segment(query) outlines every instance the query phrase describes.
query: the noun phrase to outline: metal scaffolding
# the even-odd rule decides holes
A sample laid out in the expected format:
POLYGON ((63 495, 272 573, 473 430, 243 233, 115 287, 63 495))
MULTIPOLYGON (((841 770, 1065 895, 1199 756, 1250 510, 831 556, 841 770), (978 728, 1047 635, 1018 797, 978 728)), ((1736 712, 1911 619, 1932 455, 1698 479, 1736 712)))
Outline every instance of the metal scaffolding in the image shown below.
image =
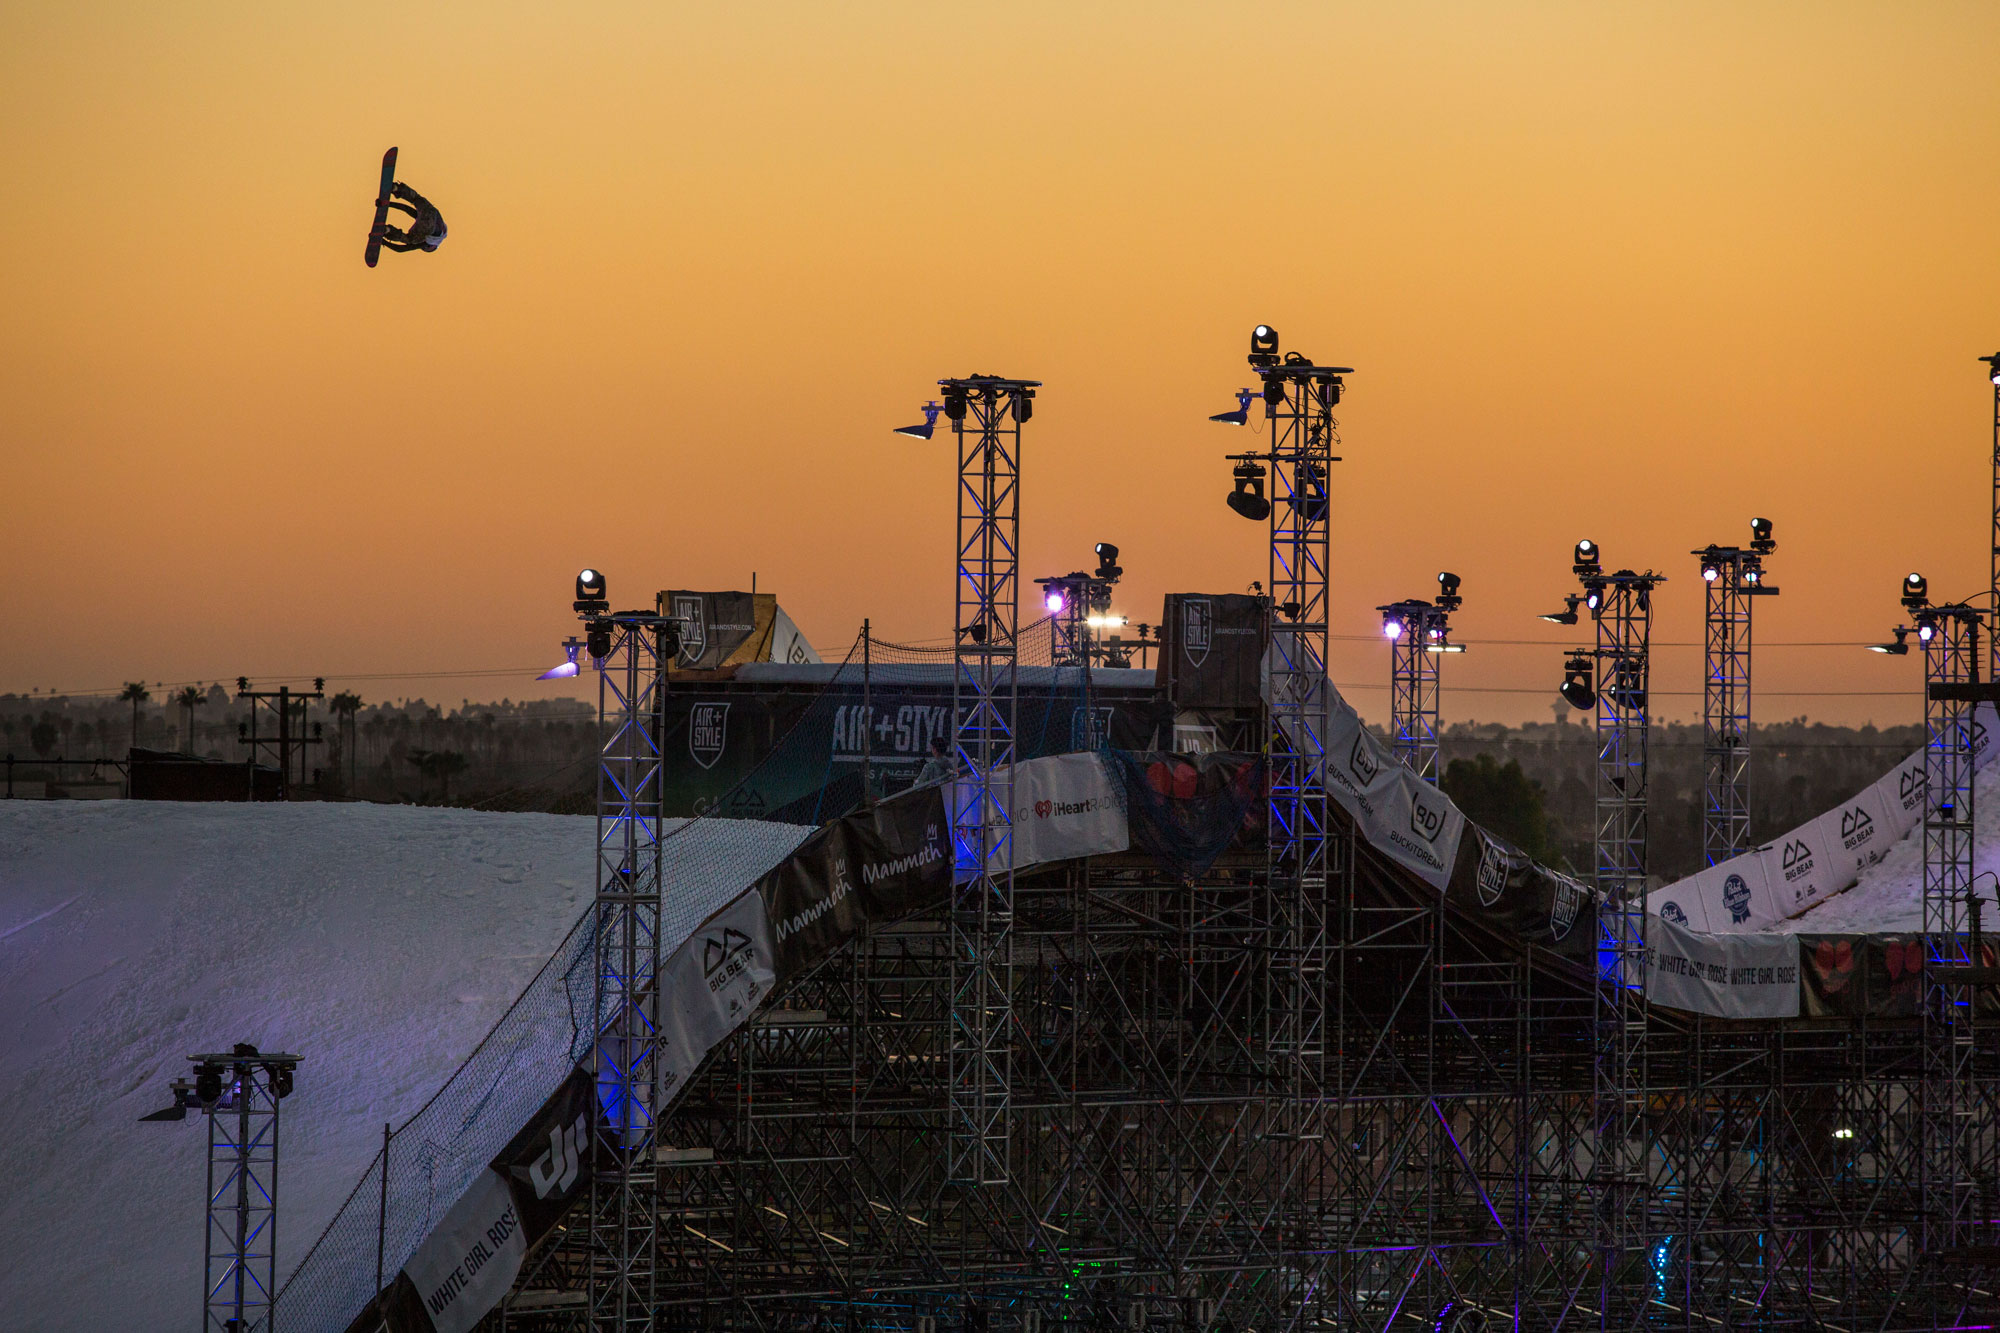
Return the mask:
POLYGON ((1714 865, 1739 855, 1752 846, 1750 749, 1751 719, 1752 615, 1755 597, 1778 593, 1764 581, 1763 557, 1775 547, 1767 520, 1753 520, 1753 546, 1749 548, 1711 546, 1692 552, 1698 557, 1705 588, 1705 623, 1703 843, 1705 865, 1714 865))
POLYGON ((1457 594, 1458 578, 1448 573, 1439 575, 1441 585, 1452 588, 1432 602, 1411 599, 1378 607, 1390 649, 1391 720, 1390 725, 1391 749, 1396 758, 1427 781, 1437 783, 1440 722, 1440 663, 1445 655, 1464 651, 1449 638, 1449 616, 1463 601, 1457 594))
MULTIPOLYGON (((1988 604, 2000 610, 2000 353, 1979 358, 1993 387, 1991 497, 1992 509, 1989 595, 1993 600, 1988 604)), ((2000 636, 1995 636, 1990 648, 1989 679, 2000 680, 2000 636)))
POLYGON ((1018 709, 1019 479, 1021 427, 1032 416, 1037 381, 979 375, 938 381, 958 452, 955 653, 953 705, 956 780, 951 817, 959 865, 972 870, 952 914, 949 1178, 964 1185, 1004 1185, 1009 1178, 1012 1104, 1014 873, 1012 863, 1012 774, 1018 709))
POLYGON ((591 1178, 588 1221, 588 1326, 592 1333, 647 1333, 657 1327, 658 1209, 657 1127, 661 886, 661 716, 669 664, 680 647, 675 621, 647 611, 610 612, 603 577, 588 570, 578 581, 576 605, 600 688, 595 919, 595 1067, 600 1108, 596 1132, 598 1165, 591 1178))

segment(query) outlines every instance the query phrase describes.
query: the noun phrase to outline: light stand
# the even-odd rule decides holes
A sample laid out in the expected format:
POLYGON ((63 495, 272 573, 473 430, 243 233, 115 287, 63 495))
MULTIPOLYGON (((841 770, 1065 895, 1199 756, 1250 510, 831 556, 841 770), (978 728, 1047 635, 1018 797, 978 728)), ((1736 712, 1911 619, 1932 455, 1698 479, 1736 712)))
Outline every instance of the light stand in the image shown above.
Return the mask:
POLYGON ((204 1329, 230 1333, 271 1333, 275 1325, 279 1114, 281 1102, 291 1091, 299 1055, 259 1052, 254 1045, 238 1044, 231 1052, 191 1055, 192 1077, 173 1082, 174 1104, 145 1120, 182 1120, 190 1108, 202 1111, 208 1130, 207 1204, 204 1237, 204 1329))
POLYGON ((1762 559, 1775 548, 1769 520, 1754 519, 1751 548, 1711 546, 1696 551, 1705 588, 1704 767, 1703 846, 1706 865, 1714 865, 1740 855, 1751 847, 1750 776, 1752 613, 1755 597, 1777 595, 1778 588, 1768 585, 1762 559))

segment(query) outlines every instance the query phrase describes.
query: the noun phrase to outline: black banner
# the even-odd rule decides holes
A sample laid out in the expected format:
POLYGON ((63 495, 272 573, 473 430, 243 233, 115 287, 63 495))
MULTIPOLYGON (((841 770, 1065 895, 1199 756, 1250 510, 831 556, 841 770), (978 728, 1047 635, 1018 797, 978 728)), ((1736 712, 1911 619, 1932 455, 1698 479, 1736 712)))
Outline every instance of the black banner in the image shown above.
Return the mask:
POLYGON ((941 786, 912 791, 825 826, 802 843, 792 856, 757 883, 771 926, 775 970, 781 985, 817 963, 854 935, 862 919, 889 920, 948 894, 952 878, 950 831, 941 786))
POLYGON ((1592 892, 1581 882, 1546 869, 1509 844, 1468 821, 1445 893, 1448 903, 1519 941, 1595 966, 1596 912, 1592 892))
POLYGON ((768 629, 776 598, 744 592, 703 592, 669 589, 658 594, 658 612, 681 620, 681 649, 671 664, 672 671, 715 670, 727 663, 759 629, 759 601, 771 603, 765 611, 762 628, 768 629))
POLYGON ((1260 668, 1265 644, 1266 598, 1240 594, 1182 594, 1167 595, 1157 679, 1175 710, 1212 708, 1251 709, 1261 707, 1260 668))

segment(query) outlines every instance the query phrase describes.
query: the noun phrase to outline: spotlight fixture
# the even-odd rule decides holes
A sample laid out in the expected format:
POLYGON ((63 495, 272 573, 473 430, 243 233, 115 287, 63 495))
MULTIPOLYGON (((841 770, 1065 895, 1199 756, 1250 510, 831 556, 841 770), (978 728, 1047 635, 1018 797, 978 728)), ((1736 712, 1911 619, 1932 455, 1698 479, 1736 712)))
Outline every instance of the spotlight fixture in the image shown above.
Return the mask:
POLYGON ((594 661, 602 662, 610 656, 612 648, 612 622, 608 619, 594 619, 586 623, 585 643, 587 651, 594 661))
POLYGON ((1906 608, 1914 611, 1928 605, 1927 581, 1921 573, 1912 572, 1903 580, 1901 602, 1906 608))
POLYGON ((1576 653, 1569 656, 1565 664, 1563 682, 1559 689, 1560 696, 1574 708, 1580 710, 1590 709, 1596 701, 1591 660, 1583 654, 1576 653))
POLYGON ((1067 607, 1067 596, 1061 588, 1052 586, 1046 592, 1044 601, 1046 610, 1053 615, 1061 615, 1067 607))
POLYGON ((947 389, 943 401, 944 415, 953 422, 962 422, 967 414, 967 396, 964 389, 958 385, 947 389))
POLYGON ((1721 573, 1721 557, 1718 546, 1711 544, 1699 553, 1701 557, 1701 576, 1705 582, 1714 583, 1721 573))
POLYGON ((1435 600, 1436 604, 1448 611, 1456 610, 1461 606, 1463 600, 1460 594, 1461 578, 1454 573, 1444 571, 1438 573, 1437 578, 1440 590, 1435 600))
POLYGON ((1772 520, 1760 517, 1755 517, 1751 520, 1752 542, 1752 549, 1762 554, 1768 554, 1775 549, 1772 520))
POLYGON ((1917 633, 1920 642, 1927 644, 1935 637, 1936 631, 1935 622, 1929 619, 1925 619, 1918 622, 1917 633))
POLYGON ((1575 545, 1573 557, 1573 571, 1580 575, 1595 573, 1601 568, 1601 556, 1600 549, 1591 539, 1583 539, 1575 545))
POLYGON ((1851 1127, 1844 1126, 1835 1128, 1832 1132, 1832 1137, 1838 1140, 1852 1140, 1855 1136, 1855 1132, 1851 1127))
POLYGON ((943 410, 942 406, 934 400, 925 405, 922 409, 925 419, 921 424, 895 428, 893 433, 917 439, 928 440, 932 438, 935 420, 943 410))
POLYGON ((1980 361, 1987 365, 1989 378, 1996 388, 2000 388, 2000 352, 1991 356, 1979 357, 1980 361))
POLYGON ((1301 463, 1294 473, 1294 506, 1306 521, 1316 523, 1325 521, 1328 515, 1329 505, 1324 479, 1319 468, 1315 464, 1301 463))
POLYGON ((975 622, 967 627, 966 635, 974 644, 983 645, 988 637, 988 628, 984 619, 975 622))
POLYGON ((1108 581, 1117 580, 1124 571, 1117 563, 1119 548, 1115 545, 1105 542, 1097 542, 1094 549, 1098 558, 1097 579, 1108 581))
POLYGON ((1400 617, 1388 616, 1382 621, 1382 631, 1385 637, 1392 641, 1399 641, 1407 629, 1405 623, 1400 617))
POLYGON ((1254 462, 1243 461, 1233 469, 1235 491, 1226 498, 1228 506, 1244 518, 1254 521, 1264 521, 1271 513, 1271 505, 1264 492, 1264 469, 1254 462))
POLYGON ((1273 407, 1283 404, 1287 399, 1286 391, 1282 380, 1274 377, 1268 377, 1263 380, 1262 389, 1262 396, 1267 404, 1273 407))
POLYGON ((1212 422, 1242 426, 1247 424, 1250 403, 1257 395, 1257 391, 1249 388, 1237 390, 1238 406, 1235 410, 1212 415, 1208 418, 1212 422))
POLYGON ((1605 585, 1601 580, 1592 580, 1585 585, 1585 591, 1583 599, 1585 607, 1594 615, 1602 609, 1605 585))
POLYGON ((1277 331, 1269 325, 1259 324, 1252 330, 1248 362, 1252 367, 1261 368, 1277 365, 1280 341, 1277 331))
POLYGON ((1014 391, 1010 396, 1010 405, 1013 416, 1017 424, 1024 424, 1032 417, 1034 392, 1032 389, 1021 388, 1014 391))
POLYGON ((576 576, 574 610, 581 613, 602 613, 609 609, 606 577, 600 572, 591 568, 585 568, 576 576))
POLYGON ((1893 642, 1869 645, 1869 651, 1891 655, 1906 655, 1909 651, 1907 640, 1910 630, 1908 626, 1896 626, 1892 632, 1894 636, 1893 642))
POLYGON ((579 672, 578 655, 583 645, 581 641, 572 636, 564 641, 563 645, 567 661, 539 675, 536 679, 541 680, 563 679, 576 676, 579 672))
POLYGON ((1576 625, 1579 619, 1577 609, 1583 599, 1580 595, 1572 594, 1565 597, 1565 607, 1564 611, 1542 614, 1540 618, 1560 625, 1576 625))
POLYGON ((1745 570, 1743 576, 1745 583, 1754 586, 1761 582, 1762 570, 1753 566, 1745 570))

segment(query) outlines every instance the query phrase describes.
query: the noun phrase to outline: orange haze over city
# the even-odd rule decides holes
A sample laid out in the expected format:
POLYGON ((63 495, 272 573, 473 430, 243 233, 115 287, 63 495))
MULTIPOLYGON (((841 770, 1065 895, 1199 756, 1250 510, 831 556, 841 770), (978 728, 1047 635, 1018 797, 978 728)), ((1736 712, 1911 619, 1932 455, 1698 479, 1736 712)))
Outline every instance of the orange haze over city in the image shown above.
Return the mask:
POLYGON ((1377 721, 1387 709, 1377 603, 1432 593, 1439 568, 1465 580, 1444 694, 1447 719, 1548 720, 1568 633, 1534 618, 1573 588, 1571 545, 1593 536, 1611 566, 1661 569, 1655 679, 1667 717, 1699 717, 1700 545, 1747 542, 1753 513, 1776 521, 1775 599, 1758 603, 1758 716, 1888 724, 1917 717, 1918 664, 1858 651, 1898 622, 1897 582, 1919 568, 1942 599, 1985 589, 1993 391, 1975 357, 2000 349, 2000 9, 1986 4, 674 4, 177 5, 16 1, 0 15, 0 157, 14 202, 0 221, 0 419, 7 463, 0 501, 0 692, 116 690, 121 682, 326 679, 367 699, 541 697, 576 687, 532 683, 570 631, 574 571, 600 566, 620 607, 670 586, 771 590, 828 658, 842 655, 865 615, 886 638, 935 640, 951 630, 952 448, 898 437, 943 376, 987 372, 1045 381, 1024 445, 1023 579, 1086 566, 1094 540, 1122 547, 1121 611, 1154 622, 1166 591, 1241 591, 1266 573, 1261 531, 1225 509, 1229 452, 1254 437, 1205 419, 1234 405, 1251 326, 1270 321, 1292 351, 1352 366, 1334 494, 1334 673, 1377 721), (382 150, 450 223, 442 250, 361 263, 382 150))

